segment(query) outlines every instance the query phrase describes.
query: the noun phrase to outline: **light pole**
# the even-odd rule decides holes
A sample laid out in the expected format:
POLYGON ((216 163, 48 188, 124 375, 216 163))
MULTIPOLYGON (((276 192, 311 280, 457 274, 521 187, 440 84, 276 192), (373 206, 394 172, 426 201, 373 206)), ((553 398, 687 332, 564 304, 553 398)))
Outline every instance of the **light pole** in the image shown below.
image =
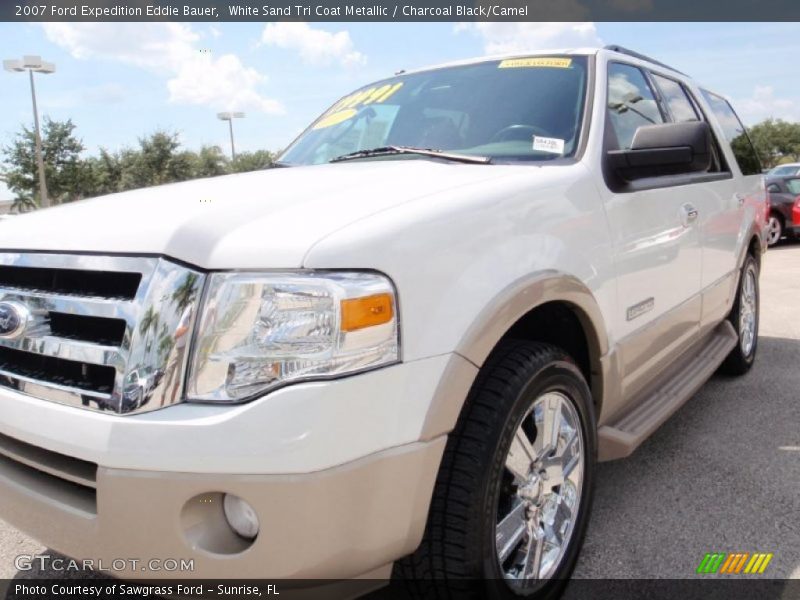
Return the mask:
POLYGON ((34 77, 33 73, 38 72, 44 74, 50 74, 55 72, 55 67, 53 63, 42 61, 41 56, 24 56, 22 60, 4 60, 3 65, 4 69, 10 72, 24 72, 26 69, 29 73, 34 117, 35 131, 35 150, 39 176, 40 198, 40 204, 41 208, 46 208, 50 206, 50 202, 47 190, 39 122, 35 90, 34 77))
POLYGON ((217 114, 217 116, 220 120, 227 121, 229 124, 230 137, 231 145, 231 157, 233 161, 236 158, 234 140, 233 128, 232 123, 234 118, 245 118, 245 112, 222 112, 217 114))

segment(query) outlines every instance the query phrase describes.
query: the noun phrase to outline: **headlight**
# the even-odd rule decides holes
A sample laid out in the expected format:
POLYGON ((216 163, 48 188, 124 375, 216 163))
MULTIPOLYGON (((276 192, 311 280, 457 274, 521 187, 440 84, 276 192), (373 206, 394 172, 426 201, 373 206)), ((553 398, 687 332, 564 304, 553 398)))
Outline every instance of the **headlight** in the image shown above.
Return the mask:
POLYGON ((245 400, 287 382, 347 374, 396 362, 399 356, 396 302, 393 286, 386 277, 369 273, 214 273, 210 277, 198 324, 188 384, 188 398, 193 401, 235 402, 245 400))

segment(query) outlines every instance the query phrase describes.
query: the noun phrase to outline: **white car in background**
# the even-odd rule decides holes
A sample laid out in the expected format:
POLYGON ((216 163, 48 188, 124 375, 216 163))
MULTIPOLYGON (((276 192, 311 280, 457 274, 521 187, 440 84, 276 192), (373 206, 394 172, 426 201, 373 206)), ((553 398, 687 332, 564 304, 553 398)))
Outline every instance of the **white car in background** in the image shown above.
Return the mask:
POLYGON ((766 174, 767 177, 778 176, 784 176, 788 177, 793 176, 800 174, 800 163, 787 163, 785 164, 779 165, 769 170, 766 174))

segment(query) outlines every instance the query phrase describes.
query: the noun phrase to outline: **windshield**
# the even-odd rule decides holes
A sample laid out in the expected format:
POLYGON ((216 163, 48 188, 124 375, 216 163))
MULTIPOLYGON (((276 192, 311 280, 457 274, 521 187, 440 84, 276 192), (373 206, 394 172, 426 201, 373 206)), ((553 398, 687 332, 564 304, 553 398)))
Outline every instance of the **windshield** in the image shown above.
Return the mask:
MULTIPOLYGON (((545 161, 574 155, 579 138, 586 93, 586 57, 548 56, 484 62, 402 75, 367 86, 343 98, 329 109, 286 150, 279 160, 287 165, 309 165, 325 163, 335 158, 355 152, 389 146, 400 146, 431 149, 489 157, 495 161, 545 161)), ((382 159, 422 158, 418 155, 395 154, 382 159)))

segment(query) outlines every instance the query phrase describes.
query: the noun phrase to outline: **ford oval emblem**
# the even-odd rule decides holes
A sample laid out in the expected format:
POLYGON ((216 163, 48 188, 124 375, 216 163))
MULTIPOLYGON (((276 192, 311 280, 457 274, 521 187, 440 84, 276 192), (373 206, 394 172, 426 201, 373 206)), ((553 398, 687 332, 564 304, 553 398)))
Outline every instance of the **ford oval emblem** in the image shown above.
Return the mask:
POLYGON ((23 332, 28 323, 29 311, 25 306, 14 302, 0 302, 0 338, 12 338, 19 337, 23 332))

